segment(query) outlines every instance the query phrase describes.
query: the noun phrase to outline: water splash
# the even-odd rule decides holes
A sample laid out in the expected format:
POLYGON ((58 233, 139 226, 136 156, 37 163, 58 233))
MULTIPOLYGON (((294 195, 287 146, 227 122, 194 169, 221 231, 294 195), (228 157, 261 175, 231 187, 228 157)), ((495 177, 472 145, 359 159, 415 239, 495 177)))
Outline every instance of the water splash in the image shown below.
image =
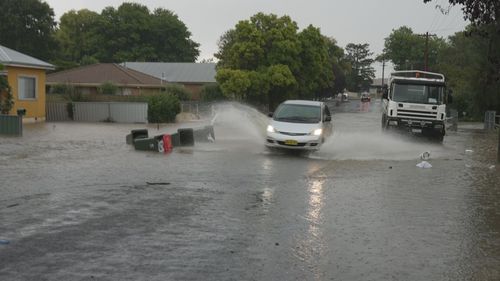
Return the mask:
POLYGON ((265 136, 265 131, 269 118, 264 114, 254 108, 240 103, 232 102, 221 103, 214 106, 215 115, 212 121, 217 134, 217 139, 226 140, 230 140, 250 142, 257 144, 264 144, 265 136))
POLYGON ((443 157, 445 153, 443 145, 402 136, 395 134, 385 134, 381 132, 348 132, 336 131, 323 145, 319 151, 310 155, 314 158, 333 160, 403 160, 418 159, 423 152, 430 152, 435 157, 443 157))

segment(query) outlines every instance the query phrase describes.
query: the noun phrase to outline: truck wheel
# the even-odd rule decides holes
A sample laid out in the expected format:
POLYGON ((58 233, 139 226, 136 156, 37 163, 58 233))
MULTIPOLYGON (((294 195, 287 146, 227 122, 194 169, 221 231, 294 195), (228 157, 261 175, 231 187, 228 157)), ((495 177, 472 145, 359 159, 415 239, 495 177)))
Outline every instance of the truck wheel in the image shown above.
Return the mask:
POLYGON ((444 139, 445 133, 445 129, 443 128, 444 129, 440 132, 436 133, 436 135, 435 140, 440 143, 442 143, 444 139))
POLYGON ((383 114, 382 117, 381 123, 381 127, 382 131, 386 131, 387 129, 387 118, 385 114, 383 114))

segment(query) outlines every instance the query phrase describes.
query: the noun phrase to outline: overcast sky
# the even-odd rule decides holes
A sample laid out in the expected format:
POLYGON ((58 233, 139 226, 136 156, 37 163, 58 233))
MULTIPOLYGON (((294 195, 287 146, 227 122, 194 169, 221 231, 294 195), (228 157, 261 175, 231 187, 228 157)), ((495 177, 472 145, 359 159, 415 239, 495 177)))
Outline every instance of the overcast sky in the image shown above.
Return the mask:
MULTIPOLYGON (((106 0, 45 0, 54 10, 57 20, 66 12, 70 10, 88 9, 100 13, 104 7, 110 6, 117 7, 124 2, 136 2, 147 6, 151 10, 159 7, 169 9, 178 15, 180 20, 184 22, 192 34, 192 39, 200 44, 200 60, 210 58, 217 52, 217 41, 224 32, 234 27, 238 21, 248 19, 257 12, 273 13, 279 16, 288 15, 298 23, 300 29, 311 24, 321 29, 322 34, 336 39, 342 48, 349 43, 368 43, 372 52, 379 54, 383 50, 384 40, 393 30, 405 25, 411 27, 415 33, 421 33, 430 32, 442 37, 446 37, 464 29, 467 23, 463 19, 463 15, 460 7, 456 6, 450 9, 448 15, 443 15, 436 5, 449 9, 448 0, 435 0, 427 4, 420 0, 265 0, 144 0, 140 1, 106 0)), ((381 76, 381 64, 376 62, 377 77, 381 76)))

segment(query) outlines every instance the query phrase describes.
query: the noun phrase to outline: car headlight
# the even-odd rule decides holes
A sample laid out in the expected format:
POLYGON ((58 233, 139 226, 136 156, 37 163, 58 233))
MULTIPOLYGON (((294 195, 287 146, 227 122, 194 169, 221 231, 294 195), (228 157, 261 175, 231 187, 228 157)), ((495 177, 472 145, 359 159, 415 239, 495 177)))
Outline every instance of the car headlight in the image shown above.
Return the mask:
POLYGON ((322 130, 320 127, 319 129, 315 129, 312 133, 312 135, 316 136, 320 136, 322 134, 322 130))
POLYGON ((272 127, 274 126, 268 125, 267 128, 267 132, 274 133, 275 131, 276 130, 272 127))

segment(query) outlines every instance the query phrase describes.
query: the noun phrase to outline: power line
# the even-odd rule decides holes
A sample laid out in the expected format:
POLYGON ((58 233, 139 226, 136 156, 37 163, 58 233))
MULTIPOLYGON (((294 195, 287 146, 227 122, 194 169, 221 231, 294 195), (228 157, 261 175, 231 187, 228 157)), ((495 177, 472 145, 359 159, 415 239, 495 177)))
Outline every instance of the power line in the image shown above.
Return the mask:
POLYGON ((426 34, 415 34, 418 36, 425 36, 426 40, 425 49, 425 65, 424 70, 427 71, 428 71, 428 64, 429 46, 429 37, 432 36, 438 36, 435 34, 431 34, 428 32, 424 33, 426 34))

